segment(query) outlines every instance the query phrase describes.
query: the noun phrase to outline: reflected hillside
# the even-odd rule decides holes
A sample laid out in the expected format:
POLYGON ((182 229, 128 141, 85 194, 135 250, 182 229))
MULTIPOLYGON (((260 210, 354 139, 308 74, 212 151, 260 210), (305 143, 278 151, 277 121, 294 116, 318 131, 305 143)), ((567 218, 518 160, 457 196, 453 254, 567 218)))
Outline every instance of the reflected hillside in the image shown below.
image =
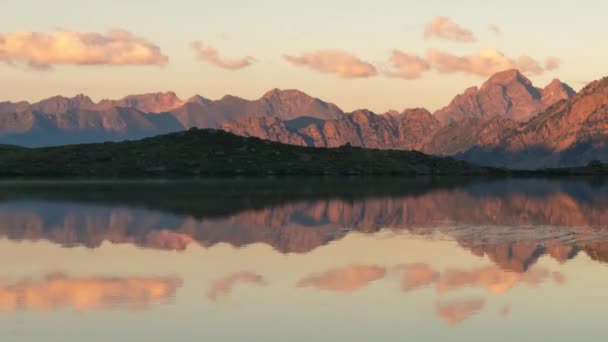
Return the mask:
POLYGON ((329 180, 291 180, 224 181, 193 183, 75 183, 68 185, 24 183, 0 186, 0 235, 12 240, 45 240, 66 246, 97 247, 104 242, 133 244, 139 247, 172 250, 182 250, 192 243, 207 247, 220 243, 227 243, 237 247, 258 243, 268 244, 281 253, 305 253, 332 241, 340 239, 350 232, 372 233, 387 229, 424 238, 447 238, 456 240, 463 247, 480 256, 486 255, 503 269, 521 272, 533 265, 540 256, 548 255, 563 263, 583 251, 596 260, 608 261, 608 219, 608 184, 597 180, 548 180, 536 179, 488 180, 476 182, 447 179, 400 180, 396 179, 362 180, 358 179, 333 181, 329 180), (58 185, 63 191, 55 191, 58 185))

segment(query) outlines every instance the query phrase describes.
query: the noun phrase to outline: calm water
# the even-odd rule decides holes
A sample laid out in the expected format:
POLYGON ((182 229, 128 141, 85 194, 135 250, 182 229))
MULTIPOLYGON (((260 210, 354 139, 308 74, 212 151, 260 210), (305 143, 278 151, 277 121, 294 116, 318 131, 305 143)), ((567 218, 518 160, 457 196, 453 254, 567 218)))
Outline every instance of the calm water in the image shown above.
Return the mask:
POLYGON ((608 306, 608 184, 600 180, 394 180, 293 180, 213 181, 194 183, 3 183, 0 187, 0 341, 458 341, 601 341, 606 335, 605 310, 608 306))

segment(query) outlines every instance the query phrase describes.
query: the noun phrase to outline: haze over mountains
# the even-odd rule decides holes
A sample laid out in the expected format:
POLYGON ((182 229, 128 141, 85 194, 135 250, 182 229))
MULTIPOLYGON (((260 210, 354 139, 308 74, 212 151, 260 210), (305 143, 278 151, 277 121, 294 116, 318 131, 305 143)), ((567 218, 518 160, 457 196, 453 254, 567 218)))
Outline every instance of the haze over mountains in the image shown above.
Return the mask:
POLYGON ((97 103, 82 94, 72 98, 57 96, 32 104, 25 102, 0 102, 0 143, 27 146, 41 146, 135 139, 192 128, 219 128, 244 136, 253 136, 290 144, 323 147, 337 147, 348 143, 366 148, 417 150, 430 154, 455 156, 473 162, 496 166, 518 168, 532 168, 580 165, 594 159, 608 159, 606 143, 608 139, 608 80, 596 81, 577 94, 568 85, 556 80, 539 89, 516 69, 493 74, 480 88, 473 87, 456 96, 449 105, 433 113, 421 108, 377 114, 367 110, 346 113, 335 105, 312 97, 297 90, 271 90, 255 101, 231 96, 213 101, 198 95, 184 101, 171 92, 128 96, 118 100, 103 100, 97 103))

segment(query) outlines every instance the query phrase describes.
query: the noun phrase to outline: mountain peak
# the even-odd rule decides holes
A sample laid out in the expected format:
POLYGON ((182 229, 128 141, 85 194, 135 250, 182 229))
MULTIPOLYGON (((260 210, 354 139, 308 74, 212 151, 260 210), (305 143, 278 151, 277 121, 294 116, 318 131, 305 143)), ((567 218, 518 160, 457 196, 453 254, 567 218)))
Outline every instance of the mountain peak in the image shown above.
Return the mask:
POLYGON ((290 98, 303 97, 310 98, 312 97, 296 89, 287 89, 283 90, 278 88, 275 88, 265 93, 262 97, 263 99, 274 98, 290 98))
POLYGON ((585 86, 579 93, 583 95, 592 93, 600 91, 606 88, 608 88, 608 77, 607 77, 602 78, 602 79, 594 81, 585 86))
POLYGON ((550 83, 541 90, 542 101, 547 107, 554 103, 558 102, 559 100, 566 99, 573 97, 576 93, 570 86, 562 82, 558 79, 553 79, 550 83))
POLYGON ((575 91, 557 79, 543 89, 535 88, 531 81, 518 70, 510 69, 492 75, 479 89, 474 87, 468 89, 462 94, 456 96, 450 104, 435 113, 437 119, 446 124, 468 118, 488 118, 496 116, 503 116, 518 121, 525 121, 542 111, 551 105, 563 99, 567 99, 573 96, 575 91))
POLYGON ((176 101, 181 101, 177 96, 175 92, 171 91, 167 91, 165 92, 158 92, 148 93, 129 95, 124 97, 123 99, 131 99, 135 98, 144 99, 167 100, 176 101))
POLYGON ((51 114, 63 114, 69 111, 79 109, 87 109, 91 108, 95 105, 91 98, 82 94, 79 94, 71 98, 59 95, 55 96, 45 99, 33 104, 32 107, 36 110, 51 114))
POLYGON ((156 113, 165 112, 176 108, 186 103, 180 99, 174 91, 168 91, 166 92, 161 92, 129 95, 119 100, 104 100, 100 102, 100 105, 104 106, 114 106, 134 108, 143 112, 156 113))
POLYGON ((505 85, 511 83, 515 81, 527 85, 532 85, 532 82, 517 69, 509 69, 495 74, 490 77, 484 84, 484 86, 494 84, 500 84, 505 85))
POLYGON ((187 100, 185 101, 188 103, 192 103, 207 104, 211 102, 213 102, 212 101, 198 94, 191 97, 187 100))

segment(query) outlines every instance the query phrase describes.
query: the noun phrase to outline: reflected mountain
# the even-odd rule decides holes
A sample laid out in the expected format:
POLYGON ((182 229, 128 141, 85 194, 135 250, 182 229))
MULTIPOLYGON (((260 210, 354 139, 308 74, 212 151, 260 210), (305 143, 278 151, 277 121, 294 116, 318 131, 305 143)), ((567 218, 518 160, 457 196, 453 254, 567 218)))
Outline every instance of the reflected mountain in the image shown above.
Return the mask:
POLYGON ((95 248, 104 242, 132 244, 139 247, 169 250, 182 250, 194 243, 206 247, 224 243, 239 247, 259 243, 267 244, 282 253, 305 253, 343 237, 351 232, 372 233, 384 230, 426 238, 451 238, 476 255, 487 256, 502 269, 520 272, 527 271, 542 255, 548 255, 563 263, 583 251, 597 261, 608 261, 608 220, 608 183, 595 179, 558 180, 550 179, 465 180, 461 179, 330 179, 306 179, 220 180, 199 182, 109 183, 14 183, 0 185, 0 236, 17 241, 47 240, 65 246, 84 246, 95 248))

